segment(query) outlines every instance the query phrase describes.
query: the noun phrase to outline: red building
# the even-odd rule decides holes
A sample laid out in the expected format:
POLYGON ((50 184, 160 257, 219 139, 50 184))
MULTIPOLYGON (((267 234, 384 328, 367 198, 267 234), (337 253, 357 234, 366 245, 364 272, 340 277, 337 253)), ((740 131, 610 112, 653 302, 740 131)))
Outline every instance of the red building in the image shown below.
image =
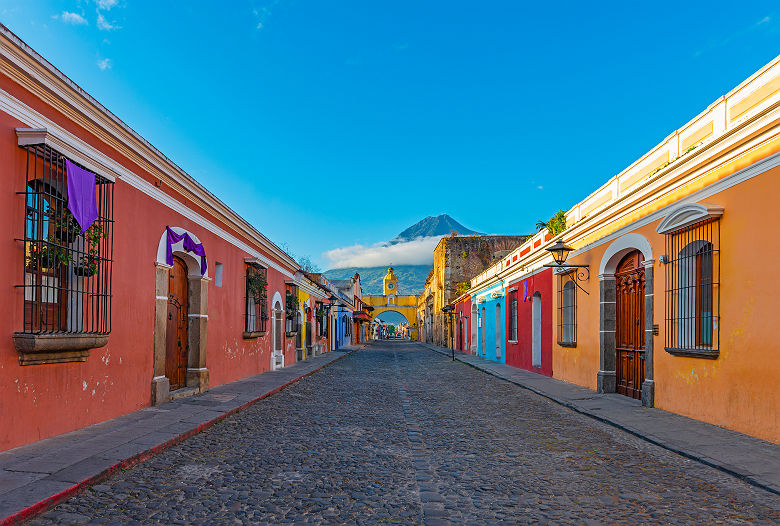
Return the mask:
POLYGON ((547 268, 520 279, 508 282, 506 290, 507 301, 506 318, 506 364, 551 376, 553 372, 552 357, 552 290, 552 269, 547 268))
POLYGON ((471 338, 471 296, 467 294, 456 299, 454 306, 454 337, 456 349, 462 352, 470 353, 472 345, 471 338))
POLYGON ((316 303, 328 296, 315 286, 305 283, 295 261, 256 229, 4 27, 0 25, 0 53, 5 64, 0 77, 0 154, 4 192, 0 193, 0 216, 5 226, 0 271, 6 277, 0 321, 5 339, 0 339, 0 451, 49 437, 169 400, 172 394, 186 395, 295 362, 295 325, 290 316, 298 307, 289 287, 306 287, 316 303), (97 202, 97 219, 91 223, 72 210, 77 202, 89 206, 97 202))

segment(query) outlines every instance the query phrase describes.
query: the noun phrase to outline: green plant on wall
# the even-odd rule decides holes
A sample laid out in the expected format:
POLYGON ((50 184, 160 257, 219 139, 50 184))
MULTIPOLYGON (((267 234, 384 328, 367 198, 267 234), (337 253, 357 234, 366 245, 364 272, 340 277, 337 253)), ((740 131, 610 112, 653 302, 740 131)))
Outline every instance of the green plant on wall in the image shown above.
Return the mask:
POLYGON ((566 219, 564 210, 560 210, 547 221, 538 221, 536 226, 539 231, 546 228, 552 237, 556 236, 566 229, 566 219))
POLYGON ((455 285, 455 293, 456 297, 459 297, 464 294, 469 290, 470 290, 470 281, 466 281, 462 282, 456 282, 455 285))
POLYGON ((99 259, 99 250, 101 241, 107 238, 107 234, 104 233, 102 225, 94 223, 85 231, 84 236, 85 247, 86 253, 80 259, 80 264, 74 268, 74 272, 78 275, 88 277, 97 274, 99 259))
POLYGON ((247 292, 253 299, 255 303, 259 303, 264 296, 267 289, 267 281, 265 275, 261 270, 254 267, 249 267, 247 275, 247 292))

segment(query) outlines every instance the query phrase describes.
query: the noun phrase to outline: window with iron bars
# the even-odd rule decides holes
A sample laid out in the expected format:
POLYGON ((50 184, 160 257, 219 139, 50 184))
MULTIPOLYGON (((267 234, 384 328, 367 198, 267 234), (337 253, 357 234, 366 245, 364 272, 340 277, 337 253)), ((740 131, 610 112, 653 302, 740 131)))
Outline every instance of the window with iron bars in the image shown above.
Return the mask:
POLYGON ((294 285, 288 285, 286 290, 285 305, 285 331, 290 335, 298 332, 300 319, 299 313, 298 292, 298 287, 294 285))
POLYGON ((557 339, 558 345, 566 347, 576 347, 576 286, 574 281, 575 277, 574 271, 569 272, 558 275, 558 300, 557 339))
POLYGON ((84 233, 68 208, 68 188, 65 162, 67 157, 47 145, 26 145, 26 178, 24 191, 19 193, 25 201, 24 238, 18 239, 24 243, 24 270, 23 283, 24 295, 23 330, 16 334, 95 335, 107 336, 111 330, 111 287, 112 279, 114 182, 104 177, 95 174, 98 218, 84 233))
POLYGON ((269 315, 268 311, 267 288, 267 269, 256 263, 250 263, 246 265, 246 303, 245 326, 245 335, 253 336, 266 332, 269 315))
POLYGON ((324 336, 326 328, 324 323, 325 317, 325 310, 322 302, 315 302, 315 314, 316 336, 320 337, 324 336))
POLYGON ((511 299, 510 318, 509 329, 510 341, 514 342, 518 342, 518 304, 517 295, 516 291, 511 291, 511 299))
POLYGON ((665 345, 666 352, 677 355, 717 358, 719 352, 719 296, 720 274, 719 242, 720 224, 719 219, 709 219, 666 234, 665 345))

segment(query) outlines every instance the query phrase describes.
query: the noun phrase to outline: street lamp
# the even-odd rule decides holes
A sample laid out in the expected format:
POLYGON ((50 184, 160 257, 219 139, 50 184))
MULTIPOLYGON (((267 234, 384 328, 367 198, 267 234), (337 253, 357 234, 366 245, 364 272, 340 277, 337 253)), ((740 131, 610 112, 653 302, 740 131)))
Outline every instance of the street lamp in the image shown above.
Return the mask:
POLYGON ((447 305, 442 308, 442 312, 449 316, 447 316, 449 327, 450 344, 452 356, 452 361, 454 361, 454 347, 452 344, 452 311, 455 309, 451 305, 447 305))
POLYGON ((546 264, 544 267, 558 268, 560 273, 566 273, 574 284, 585 293, 590 295, 584 288, 577 283, 577 281, 585 281, 589 279, 589 265, 585 264, 565 264, 569 254, 575 249, 565 244, 560 238, 555 244, 544 249, 551 253, 555 264, 546 264), (582 271, 577 270, 571 273, 568 269, 582 269, 582 271))

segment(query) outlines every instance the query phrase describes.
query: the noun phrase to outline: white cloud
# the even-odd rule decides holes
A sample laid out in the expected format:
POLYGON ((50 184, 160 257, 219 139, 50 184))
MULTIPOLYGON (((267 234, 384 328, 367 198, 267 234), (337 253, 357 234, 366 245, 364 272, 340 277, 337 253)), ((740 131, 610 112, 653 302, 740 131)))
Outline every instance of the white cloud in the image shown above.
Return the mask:
POLYGON ((64 22, 75 25, 87 25, 88 23, 86 19, 83 16, 73 12, 63 11, 59 18, 64 22))
POLYGON ((98 61, 97 64, 100 70, 104 71, 112 68, 112 63, 110 59, 109 58, 105 58, 103 59, 98 61))
POLYGON ((418 265, 431 264, 433 260, 433 253, 436 246, 441 239, 441 236, 433 236, 429 237, 420 237, 413 240, 392 244, 388 242, 381 242, 367 247, 359 244, 335 249, 326 252, 322 255, 331 262, 327 268, 368 267, 385 266, 390 264, 397 265, 418 265))
POLYGON ((108 10, 117 5, 118 1, 119 0, 97 0, 96 2, 97 4, 99 9, 108 10))
POLYGON ((766 16, 757 23, 757 25, 761 25, 767 23, 771 21, 771 17, 770 16, 766 16))
POLYGON ((539 190, 543 190, 544 187, 542 185, 538 185, 540 186, 537 186, 538 191, 539 190))
POLYGON ((102 14, 98 13, 97 23, 97 27, 101 30, 108 31, 119 29, 119 27, 108 22, 102 14))

